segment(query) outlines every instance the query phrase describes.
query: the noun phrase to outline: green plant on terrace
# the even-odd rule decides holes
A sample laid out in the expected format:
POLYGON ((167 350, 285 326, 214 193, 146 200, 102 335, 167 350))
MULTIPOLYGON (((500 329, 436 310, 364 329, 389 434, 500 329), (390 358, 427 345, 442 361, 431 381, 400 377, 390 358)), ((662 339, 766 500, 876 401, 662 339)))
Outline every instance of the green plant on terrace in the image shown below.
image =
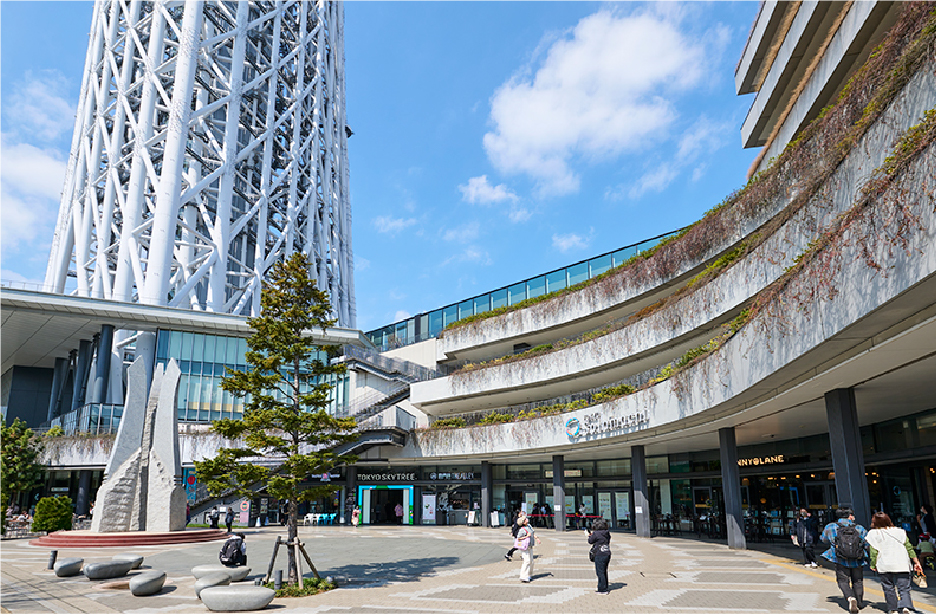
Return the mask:
POLYGON ((514 420, 514 416, 509 414, 491 413, 483 417, 478 423, 482 425, 493 424, 497 424, 501 423, 510 422, 514 420))
POLYGON ((455 416, 455 417, 442 418, 435 421, 431 424, 431 428, 436 429, 464 428, 467 424, 463 418, 455 416))

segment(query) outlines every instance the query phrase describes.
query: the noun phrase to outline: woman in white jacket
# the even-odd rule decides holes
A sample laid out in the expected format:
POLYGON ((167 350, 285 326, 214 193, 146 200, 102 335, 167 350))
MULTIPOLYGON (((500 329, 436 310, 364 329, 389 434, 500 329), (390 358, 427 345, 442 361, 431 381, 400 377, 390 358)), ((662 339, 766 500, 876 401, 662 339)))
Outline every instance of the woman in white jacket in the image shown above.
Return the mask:
POLYGON ((867 534, 866 541, 869 545, 871 569, 879 573, 889 614, 909 614, 914 611, 910 595, 911 571, 922 573, 922 569, 905 531, 895 526, 888 515, 882 512, 876 512, 872 520, 872 528, 867 534))

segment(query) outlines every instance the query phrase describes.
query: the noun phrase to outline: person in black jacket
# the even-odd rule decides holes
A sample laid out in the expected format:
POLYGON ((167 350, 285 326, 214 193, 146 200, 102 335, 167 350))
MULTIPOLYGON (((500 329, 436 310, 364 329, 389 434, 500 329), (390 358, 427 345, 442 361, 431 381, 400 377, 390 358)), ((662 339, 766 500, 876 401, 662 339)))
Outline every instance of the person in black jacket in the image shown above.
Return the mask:
POLYGON ((593 523, 591 532, 589 530, 588 543, 592 545, 592 549, 595 553, 594 560, 596 573, 598 581, 597 593, 603 595, 609 595, 608 576, 608 569, 611 557, 610 544, 611 537, 606 520, 601 518, 593 523))
MULTIPOLYGON (((520 527, 519 523, 520 517, 526 517, 526 514, 521 510, 515 514, 511 529, 511 533, 514 538, 516 538, 520 527)), ((511 547, 506 553, 504 558, 508 561, 512 561, 512 556, 517 549, 515 547, 511 547)))
POLYGON ((805 509, 800 509, 799 514, 793 524, 793 536, 797 544, 802 550, 804 558, 804 566, 812 568, 818 568, 815 555, 814 546, 818 539, 818 525, 810 512, 805 509))

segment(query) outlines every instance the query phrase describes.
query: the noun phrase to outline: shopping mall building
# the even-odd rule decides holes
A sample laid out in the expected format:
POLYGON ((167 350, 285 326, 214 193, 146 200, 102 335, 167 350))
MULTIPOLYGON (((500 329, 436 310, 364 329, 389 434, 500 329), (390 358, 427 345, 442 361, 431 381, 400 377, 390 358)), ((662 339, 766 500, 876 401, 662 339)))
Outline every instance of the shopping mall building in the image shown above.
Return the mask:
MULTIPOLYGON (((308 508, 340 522, 350 502, 361 506, 365 523, 387 522, 396 503, 404 504, 406 524, 501 523, 517 508, 537 513, 537 523, 564 529, 579 509, 641 535, 676 529, 725 537, 731 546, 786 533, 793 510, 806 506, 825 517, 837 506, 850 505, 865 524, 875 509, 909 521, 921 504, 935 502, 933 478, 936 462, 936 240, 936 59, 934 4, 764 2, 734 74, 738 94, 756 94, 741 130, 743 146, 763 148, 746 187, 719 203, 699 203, 710 212, 691 226, 449 305, 364 334, 347 328, 325 331, 322 342, 344 344, 348 375, 335 382, 334 412, 359 417, 362 438, 348 449, 361 460, 309 481, 329 481, 342 490, 308 508)), ((73 297, 60 309, 87 319, 87 328, 57 335, 55 352, 74 344, 76 358, 57 375, 28 371, 44 359, 23 359, 40 337, 54 334, 40 313, 41 293, 3 292, 4 405, 11 414, 16 403, 78 432, 107 432, 119 419, 119 405, 94 407, 96 342, 78 343, 106 325, 131 326, 134 312, 102 313, 107 302, 73 297), (14 329, 22 335, 21 347, 5 343, 14 329)), ((185 466, 223 445, 207 431, 207 421, 242 411, 216 388, 224 367, 243 364, 245 318, 152 307, 144 317, 157 332, 157 362, 177 358, 184 372, 178 406, 185 466)), ((49 454, 49 480, 41 492, 69 492, 87 505, 106 462, 107 443, 88 443, 49 454)), ((198 510, 219 502, 190 491, 198 510)))

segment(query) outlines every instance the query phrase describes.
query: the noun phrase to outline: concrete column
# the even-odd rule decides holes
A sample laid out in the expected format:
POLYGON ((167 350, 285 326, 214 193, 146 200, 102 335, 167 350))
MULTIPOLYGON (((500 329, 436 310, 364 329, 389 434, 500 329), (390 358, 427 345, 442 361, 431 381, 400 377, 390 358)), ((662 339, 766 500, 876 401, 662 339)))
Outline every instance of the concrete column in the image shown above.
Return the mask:
POLYGON ((105 403, 108 389, 108 380, 110 372, 110 363, 114 330, 113 325, 102 325, 98 343, 96 361, 96 369, 89 397, 89 403, 105 403))
POLYGON ((51 421, 61 413, 61 393, 66 381, 69 362, 66 358, 59 357, 55 359, 53 371, 53 377, 51 394, 47 416, 47 421, 51 421))
POLYGON ((651 522, 650 517, 651 512, 648 493, 648 485, 644 446, 631 446, 631 465, 634 494, 636 536, 641 537, 650 537, 651 522))
POLYGON ((493 495, 492 480, 492 467, 488 461, 482 461, 481 466, 481 502, 482 526, 487 527, 491 527, 492 495, 493 495))
POLYGON ((552 460, 553 480, 553 508, 555 527, 557 531, 565 531, 566 512, 565 507, 564 470, 564 457, 561 455, 554 455, 552 460))
POLYGON ((76 501, 76 513, 80 516, 86 516, 88 512, 90 503, 90 492, 92 472, 89 470, 79 470, 78 491, 76 501))
POLYGON ((70 410, 75 411, 84 404, 86 384, 88 379, 92 354, 92 341, 88 340, 81 340, 79 346, 75 368, 73 384, 72 406, 70 410))
POLYGON ((829 390, 825 395, 825 400, 829 430, 830 443, 839 507, 849 507, 853 510, 858 523, 868 528, 871 517, 871 513, 861 438, 856 410, 855 392, 853 388, 829 390))
POLYGON ((736 442, 734 427, 719 428, 720 453, 723 496, 724 500, 728 548, 735 550, 746 550, 746 544, 742 511, 741 489, 736 442))

